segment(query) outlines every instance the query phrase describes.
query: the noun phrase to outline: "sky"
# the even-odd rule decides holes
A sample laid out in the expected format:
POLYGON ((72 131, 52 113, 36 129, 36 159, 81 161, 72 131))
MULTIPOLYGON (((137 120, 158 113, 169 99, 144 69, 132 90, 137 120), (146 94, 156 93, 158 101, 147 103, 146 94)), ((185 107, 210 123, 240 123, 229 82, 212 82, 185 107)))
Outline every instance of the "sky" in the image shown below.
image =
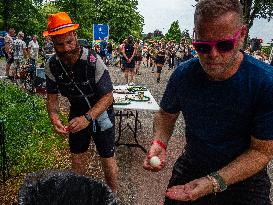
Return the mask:
MULTIPOLYGON (((195 5, 195 0, 138 0, 139 4, 137 9, 144 18, 144 28, 143 33, 153 32, 156 28, 160 30, 165 34, 168 30, 172 22, 178 20, 180 27, 181 31, 188 29, 190 33, 192 33, 193 23, 194 7, 191 5, 195 5)), ((264 19, 255 19, 253 25, 250 30, 250 37, 253 38, 257 37, 263 39, 265 43, 271 42, 271 39, 273 39, 273 19, 269 22, 264 19)))

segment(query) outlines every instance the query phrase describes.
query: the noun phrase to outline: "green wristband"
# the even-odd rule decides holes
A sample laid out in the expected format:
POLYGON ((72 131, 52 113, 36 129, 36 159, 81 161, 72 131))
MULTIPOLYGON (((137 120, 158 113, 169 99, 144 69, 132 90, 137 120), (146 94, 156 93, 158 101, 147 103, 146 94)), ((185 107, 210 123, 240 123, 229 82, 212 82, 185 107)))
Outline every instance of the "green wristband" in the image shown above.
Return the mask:
POLYGON ((222 177, 216 172, 212 172, 212 173, 208 175, 216 179, 217 182, 219 186, 220 192, 225 191, 227 188, 227 186, 222 177))

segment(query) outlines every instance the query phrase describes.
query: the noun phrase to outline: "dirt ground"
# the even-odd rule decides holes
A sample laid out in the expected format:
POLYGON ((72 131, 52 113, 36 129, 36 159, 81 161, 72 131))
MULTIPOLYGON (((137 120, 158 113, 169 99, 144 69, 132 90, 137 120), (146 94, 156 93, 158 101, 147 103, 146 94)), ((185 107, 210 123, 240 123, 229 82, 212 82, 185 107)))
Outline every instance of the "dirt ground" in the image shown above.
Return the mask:
MULTIPOLYGON (((180 115, 176 125, 174 134, 168 146, 168 157, 167 166, 161 172, 155 173, 149 172, 143 169, 142 165, 145 155, 141 149, 137 148, 129 148, 125 146, 120 146, 116 148, 116 153, 119 169, 118 197, 121 204, 128 205, 158 205, 163 204, 165 190, 170 177, 173 164, 182 151, 185 143, 184 136, 184 121, 182 116, 180 115)), ((141 75, 136 76, 135 84, 142 84, 147 86, 158 103, 159 103, 167 83, 169 77, 173 70, 169 70, 165 67, 162 74, 162 79, 159 85, 156 81, 155 73, 151 73, 151 69, 141 65, 141 75)), ((141 145, 148 149, 152 139, 152 121, 154 113, 146 111, 139 111, 139 118, 142 125, 138 135, 138 139, 141 145)), ((2 191, 0 191, 0 204, 12 204, 17 201, 17 196, 18 188, 24 176, 20 176, 9 179, 5 186, 2 185, 2 191)), ((89 175, 96 179, 103 180, 102 170, 100 162, 93 143, 90 144, 90 152, 89 175)), ((119 68, 115 67, 110 67, 109 69, 113 83, 114 84, 124 84, 124 79, 123 74, 119 68)), ((68 169, 70 167, 68 150, 64 150, 64 153, 60 153, 59 163, 66 163, 68 169)), ((132 133, 128 130, 123 133, 122 141, 127 142, 133 142, 132 133)), ((268 170, 272 180, 273 180, 273 163, 271 163, 268 170)), ((66 105, 67 101, 63 100, 61 106, 64 112, 67 112, 66 105)), ((132 119, 125 119, 126 122, 133 123, 132 119)))

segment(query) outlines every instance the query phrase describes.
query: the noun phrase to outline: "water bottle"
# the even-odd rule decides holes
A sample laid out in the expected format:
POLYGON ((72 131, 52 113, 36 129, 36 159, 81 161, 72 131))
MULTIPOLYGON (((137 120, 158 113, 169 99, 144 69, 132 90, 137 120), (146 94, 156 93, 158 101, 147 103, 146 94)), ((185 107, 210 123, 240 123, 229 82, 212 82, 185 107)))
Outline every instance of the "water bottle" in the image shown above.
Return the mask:
POLYGON ((104 131, 112 127, 113 127, 113 125, 109 118, 107 111, 104 111, 97 119, 99 125, 101 129, 101 131, 104 131))

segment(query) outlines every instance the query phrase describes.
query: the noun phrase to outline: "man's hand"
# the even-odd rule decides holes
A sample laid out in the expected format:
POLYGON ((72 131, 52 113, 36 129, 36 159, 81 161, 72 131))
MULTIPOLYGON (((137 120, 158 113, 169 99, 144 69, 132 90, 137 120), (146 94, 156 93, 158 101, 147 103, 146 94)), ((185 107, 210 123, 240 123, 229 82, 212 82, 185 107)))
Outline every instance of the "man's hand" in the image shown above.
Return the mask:
POLYGON ((52 120, 52 123, 56 132, 61 135, 65 135, 68 134, 68 129, 67 131, 66 126, 63 125, 59 119, 56 119, 52 120))
POLYGON ((184 185, 180 185, 171 187, 172 188, 167 189, 166 194, 167 197, 173 200, 182 201, 193 201, 198 199, 213 192, 213 185, 211 181, 207 178, 206 177, 202 177, 202 178, 197 179, 190 182, 184 185))
POLYGON ((153 144, 150 148, 150 149, 144 161, 143 168, 150 171, 157 172, 164 168, 164 167, 166 163, 166 150, 164 149, 160 146, 156 144, 153 144), (158 156, 160 160, 161 164, 155 167, 151 166, 150 161, 150 159, 154 156, 158 156))
POLYGON ((81 117, 76 117, 71 120, 68 125, 68 128, 67 128, 70 132, 74 133, 79 131, 85 128, 89 125, 90 122, 83 116, 79 116, 81 117))

